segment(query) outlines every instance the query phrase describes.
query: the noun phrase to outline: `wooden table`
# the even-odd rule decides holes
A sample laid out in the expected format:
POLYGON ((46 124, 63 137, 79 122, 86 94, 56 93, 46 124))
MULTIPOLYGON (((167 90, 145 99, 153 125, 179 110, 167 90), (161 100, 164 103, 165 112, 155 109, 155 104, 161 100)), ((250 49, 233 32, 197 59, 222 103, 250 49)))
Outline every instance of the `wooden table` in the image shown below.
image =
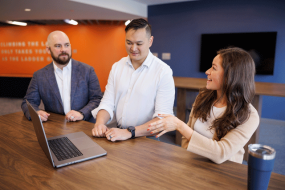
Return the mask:
MULTIPOLYGON (((190 93, 190 100, 191 98, 190 105, 192 105, 193 104, 198 91, 206 86, 206 83, 207 79, 205 78, 198 78, 178 77, 174 77, 175 86, 178 90, 177 95, 177 117, 183 121, 188 122, 185 120, 186 116, 185 114, 186 110, 186 95, 187 91, 195 92, 197 92, 192 95, 190 93)), ((254 92, 256 93, 254 98, 252 104, 257 110, 260 117, 261 117, 262 103, 262 95, 276 96, 285 97, 285 84, 277 83, 276 83, 255 82, 256 91, 254 92)), ((248 156, 248 152, 247 150, 248 144, 253 144, 258 142, 259 134, 259 126, 256 131, 251 138, 244 148, 245 148, 245 153, 244 160, 248 161, 247 160, 248 156)), ((176 144, 181 144, 181 135, 177 130, 176 133, 176 144)))
MULTIPOLYGON (((207 159, 187 151, 180 147, 149 139, 143 137, 120 142, 113 143, 104 138, 95 138, 91 136, 92 123, 82 121, 69 123, 64 120, 64 116, 51 113, 49 121, 44 123, 47 137, 50 137, 74 132, 83 131, 108 152, 106 156, 83 162, 57 169, 54 169, 47 158, 39 145, 31 122, 24 117, 22 112, 0 116, 0 146, 1 150, 0 163, 0 189, 92 189, 247 189, 247 166, 228 161, 219 165, 212 162, 207 159)), ((272 172, 269 189, 281 189, 285 187, 285 176, 272 172)))

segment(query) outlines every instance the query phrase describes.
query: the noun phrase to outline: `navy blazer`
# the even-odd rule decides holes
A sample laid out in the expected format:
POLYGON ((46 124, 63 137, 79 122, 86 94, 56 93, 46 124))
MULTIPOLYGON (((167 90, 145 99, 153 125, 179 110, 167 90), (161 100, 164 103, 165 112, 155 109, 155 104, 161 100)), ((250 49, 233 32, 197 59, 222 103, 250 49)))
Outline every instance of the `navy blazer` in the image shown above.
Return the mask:
MULTIPOLYGON (((71 88, 71 110, 79 111, 83 113, 86 118, 83 119, 91 122, 95 122, 95 120, 91 114, 91 111, 97 107, 98 107, 102 97, 102 93, 98 79, 94 71, 93 67, 72 59, 71 88)), ((26 117, 31 120, 27 105, 25 100, 27 99, 36 111, 40 110, 38 106, 40 105, 41 100, 42 100, 46 111, 65 115, 62 101, 56 79, 54 71, 53 63, 52 63, 34 73, 33 77, 30 82, 26 95, 23 100, 21 107, 26 117)))

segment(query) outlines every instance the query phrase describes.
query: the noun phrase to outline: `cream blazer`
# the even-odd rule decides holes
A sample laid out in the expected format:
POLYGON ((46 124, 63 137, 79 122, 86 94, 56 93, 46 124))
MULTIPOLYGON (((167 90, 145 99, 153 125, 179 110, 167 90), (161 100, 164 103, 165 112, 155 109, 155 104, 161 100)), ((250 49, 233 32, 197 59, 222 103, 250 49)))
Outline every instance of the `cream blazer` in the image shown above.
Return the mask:
POLYGON ((257 110, 250 104, 250 109, 251 111, 249 119, 244 123, 233 129, 226 134, 222 139, 218 141, 215 133, 213 139, 210 139, 198 133, 194 129, 194 125, 197 119, 193 117, 192 108, 187 125, 194 130, 192 136, 189 142, 186 138, 182 136, 182 141, 181 145, 189 151, 194 153, 208 158, 214 162, 218 164, 222 163, 227 160, 234 161, 232 162, 242 163, 245 150, 243 148, 249 140, 257 128, 260 120, 257 110))

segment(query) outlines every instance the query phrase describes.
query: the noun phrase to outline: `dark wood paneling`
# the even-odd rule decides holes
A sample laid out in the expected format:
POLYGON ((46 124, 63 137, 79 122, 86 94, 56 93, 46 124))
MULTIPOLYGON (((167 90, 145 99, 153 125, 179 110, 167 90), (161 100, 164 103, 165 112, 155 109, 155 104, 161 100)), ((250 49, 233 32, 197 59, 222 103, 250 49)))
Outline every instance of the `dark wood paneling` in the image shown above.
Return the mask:
POLYGON ((30 77, 0 77, 0 97, 4 97, 19 98, 23 98, 26 94, 27 89, 31 79, 30 77))

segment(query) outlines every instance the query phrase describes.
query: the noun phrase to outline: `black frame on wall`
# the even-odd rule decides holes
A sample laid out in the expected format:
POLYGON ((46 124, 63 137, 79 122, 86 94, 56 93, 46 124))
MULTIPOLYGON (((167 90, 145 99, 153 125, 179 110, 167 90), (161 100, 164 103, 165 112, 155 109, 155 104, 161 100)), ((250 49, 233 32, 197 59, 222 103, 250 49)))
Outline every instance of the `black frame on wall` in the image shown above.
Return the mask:
POLYGON ((28 88, 28 86, 31 80, 31 78, 17 77, 0 77, 0 97, 4 97, 19 98, 23 98, 26 94, 26 92, 28 88))
POLYGON ((201 39, 200 68, 200 72, 204 72, 210 68, 212 64, 213 58, 217 55, 217 51, 224 48, 231 47, 239 47, 249 52, 254 60, 256 67, 256 74, 265 75, 274 75, 274 68, 275 52, 276 46, 277 32, 253 32, 251 33, 229 33, 207 34, 202 34, 201 39))

